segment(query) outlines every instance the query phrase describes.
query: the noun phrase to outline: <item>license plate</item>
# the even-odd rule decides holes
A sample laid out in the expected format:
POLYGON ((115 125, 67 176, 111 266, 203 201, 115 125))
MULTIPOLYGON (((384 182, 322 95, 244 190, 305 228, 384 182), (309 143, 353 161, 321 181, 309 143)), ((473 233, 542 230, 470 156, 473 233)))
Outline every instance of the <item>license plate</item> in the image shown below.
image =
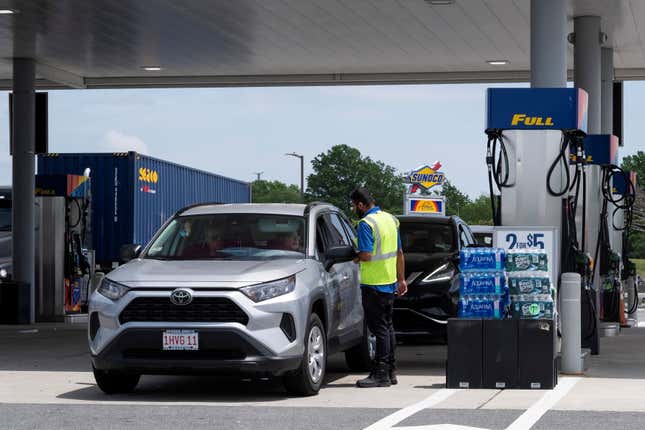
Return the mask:
POLYGON ((199 340, 197 331, 191 330, 165 330, 163 334, 162 346, 163 350, 199 350, 199 340))

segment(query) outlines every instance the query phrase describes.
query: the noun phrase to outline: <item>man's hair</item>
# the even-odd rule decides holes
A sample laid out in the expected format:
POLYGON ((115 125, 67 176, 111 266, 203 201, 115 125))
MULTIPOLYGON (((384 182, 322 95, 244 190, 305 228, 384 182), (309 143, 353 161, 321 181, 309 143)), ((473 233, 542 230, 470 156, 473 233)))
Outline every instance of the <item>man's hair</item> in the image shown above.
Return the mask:
POLYGON ((350 196, 351 201, 355 203, 362 203, 368 206, 375 203, 375 201, 368 189, 364 187, 360 187, 353 190, 350 196))

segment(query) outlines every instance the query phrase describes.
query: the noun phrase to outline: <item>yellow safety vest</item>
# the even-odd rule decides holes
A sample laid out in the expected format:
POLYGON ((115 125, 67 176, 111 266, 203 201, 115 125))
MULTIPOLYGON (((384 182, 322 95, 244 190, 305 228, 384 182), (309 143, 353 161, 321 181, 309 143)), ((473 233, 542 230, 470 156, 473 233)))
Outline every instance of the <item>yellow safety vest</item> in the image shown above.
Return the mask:
POLYGON ((388 285, 397 282, 397 270, 396 266, 398 246, 398 232, 399 222, 397 218, 386 212, 382 211, 377 212, 366 216, 359 222, 365 222, 372 230, 374 238, 374 243, 372 253, 372 257, 370 261, 361 261, 360 265, 361 283, 368 285, 388 285))

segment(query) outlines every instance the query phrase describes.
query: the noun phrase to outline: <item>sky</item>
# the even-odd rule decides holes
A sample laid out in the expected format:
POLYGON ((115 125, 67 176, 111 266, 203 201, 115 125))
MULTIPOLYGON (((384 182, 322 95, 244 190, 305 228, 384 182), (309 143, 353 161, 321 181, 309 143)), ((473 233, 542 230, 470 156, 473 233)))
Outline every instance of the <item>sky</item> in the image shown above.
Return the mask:
MULTIPOLYGON (((384 162, 403 172, 439 160, 448 180, 473 198, 487 191, 485 156, 485 90, 492 85, 458 84, 452 85, 420 85, 185 89, 95 90, 58 90, 49 92, 49 152, 123 152, 131 150, 242 180, 251 181, 256 178, 255 172, 263 172, 261 178, 300 185, 299 159, 283 155, 289 151, 305 155, 305 175, 311 173, 310 160, 337 144, 345 144, 358 148, 362 154, 384 162)), ((625 87, 625 145, 620 155, 629 155, 645 148, 645 138, 640 136, 639 128, 645 111, 645 82, 626 82, 625 87)), ((9 126, 7 94, 0 93, 6 102, 0 104, 0 185, 11 184, 11 161, 8 148, 9 126)))

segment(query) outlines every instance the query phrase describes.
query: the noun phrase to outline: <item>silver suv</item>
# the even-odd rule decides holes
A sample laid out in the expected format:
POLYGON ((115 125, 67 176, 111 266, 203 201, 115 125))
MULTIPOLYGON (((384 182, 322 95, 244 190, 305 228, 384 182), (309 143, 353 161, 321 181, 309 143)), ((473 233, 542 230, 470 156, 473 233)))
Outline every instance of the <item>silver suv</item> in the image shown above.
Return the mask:
POLYGON ((324 379, 327 356, 344 350, 349 368, 366 371, 373 356, 373 342, 364 326, 359 287, 358 266, 351 261, 354 255, 354 229, 339 209, 327 204, 315 203, 310 205, 281 204, 198 205, 181 210, 165 224, 142 252, 134 245, 124 247, 122 258, 128 263, 107 274, 90 298, 88 336, 96 383, 106 394, 133 391, 142 374, 177 374, 207 372, 248 372, 282 376, 288 392, 299 395, 317 394, 324 379))

